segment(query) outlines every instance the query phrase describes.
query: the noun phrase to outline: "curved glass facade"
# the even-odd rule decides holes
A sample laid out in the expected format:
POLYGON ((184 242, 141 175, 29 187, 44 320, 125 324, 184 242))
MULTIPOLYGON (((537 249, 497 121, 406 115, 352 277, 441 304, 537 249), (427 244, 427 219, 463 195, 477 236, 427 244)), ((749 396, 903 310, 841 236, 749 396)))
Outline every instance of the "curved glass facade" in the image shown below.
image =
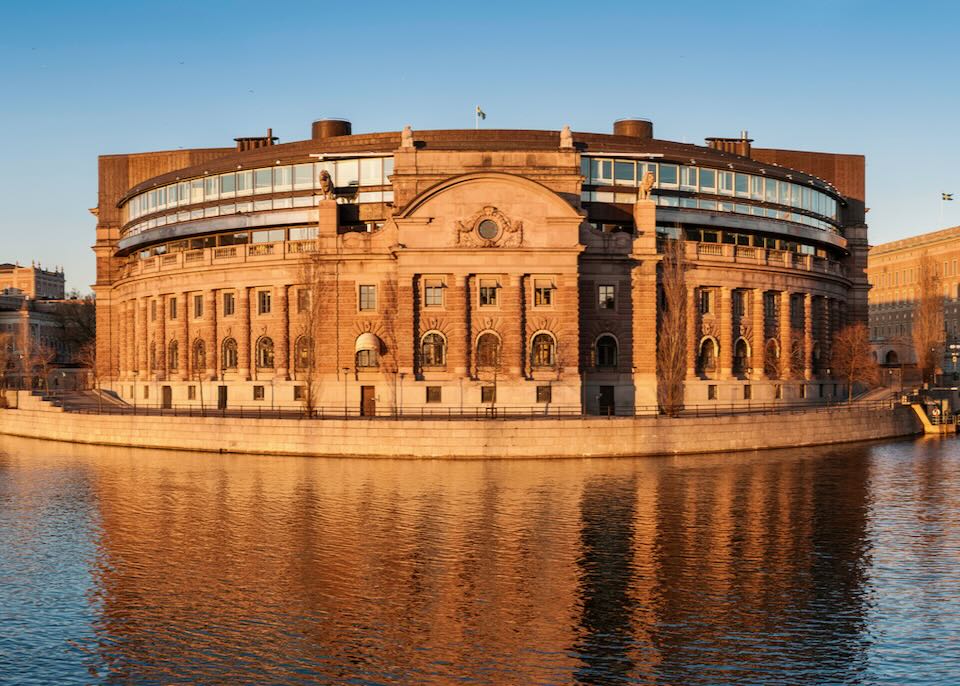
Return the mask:
MULTIPOLYGON (((133 235, 142 231, 171 223, 244 212, 312 206, 315 202, 311 196, 256 199, 256 196, 317 190, 319 172, 327 170, 337 188, 389 186, 389 177, 393 171, 393 156, 340 159, 291 165, 279 165, 206 176, 169 184, 132 196, 123 206, 123 221, 125 225, 142 217, 170 210, 177 210, 128 227, 123 235, 133 235), (179 209, 187 206, 212 203, 226 200, 217 206, 188 210, 179 209)), ((390 202, 393 198, 391 190, 359 192, 351 197, 340 200, 361 203, 390 202)))
POLYGON ((637 197, 632 193, 620 193, 595 189, 603 186, 621 187, 638 186, 647 172, 654 174, 653 199, 659 205, 715 211, 733 212, 789 221, 835 232, 840 220, 839 204, 833 196, 805 185, 754 174, 674 163, 584 156, 581 171, 584 177, 584 185, 595 188, 583 191, 583 202, 633 203, 637 197), (712 199, 693 197, 687 194, 718 196, 712 199), (759 206, 752 203, 775 204, 779 208, 759 206), (819 215, 814 217, 804 212, 819 215), (737 202, 738 198, 748 202, 737 202))

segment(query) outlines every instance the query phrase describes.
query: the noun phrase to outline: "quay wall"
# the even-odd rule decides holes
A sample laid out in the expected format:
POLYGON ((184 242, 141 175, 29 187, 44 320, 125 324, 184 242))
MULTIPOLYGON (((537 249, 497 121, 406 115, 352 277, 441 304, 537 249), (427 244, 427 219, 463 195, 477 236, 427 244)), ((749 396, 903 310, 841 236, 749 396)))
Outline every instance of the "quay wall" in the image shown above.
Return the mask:
POLYGON ((404 420, 376 419, 324 420, 256 419, 77 414, 26 403, 18 409, 0 409, 0 433, 59 441, 105 445, 254 454, 369 457, 454 458, 503 458, 644 456, 768 449, 892 438, 922 433, 922 426, 908 406, 882 410, 851 407, 769 414, 700 418, 585 418, 502 420, 404 420))

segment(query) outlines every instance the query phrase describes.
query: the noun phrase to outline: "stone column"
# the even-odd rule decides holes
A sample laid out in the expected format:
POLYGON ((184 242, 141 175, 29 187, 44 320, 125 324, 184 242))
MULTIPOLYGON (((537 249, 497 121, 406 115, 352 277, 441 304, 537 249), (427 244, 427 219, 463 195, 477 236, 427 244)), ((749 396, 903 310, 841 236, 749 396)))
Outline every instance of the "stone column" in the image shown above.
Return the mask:
POLYGON ((732 335, 733 318, 732 301, 732 289, 728 288, 716 288, 717 298, 717 318, 719 330, 719 379, 730 379, 732 375, 733 352, 732 335))
POLYGON ((279 326, 277 345, 276 376, 284 381, 289 379, 290 342, 289 329, 289 305, 288 296, 289 286, 280 284, 277 288, 277 302, 279 326))
POLYGON ((780 301, 778 328, 779 326, 778 334, 780 346, 780 379, 789 379, 792 373, 791 368, 791 328, 790 305, 791 293, 785 290, 779 293, 780 301))
POLYGON ((699 317, 698 288, 692 285, 688 285, 687 330, 687 378, 694 378, 696 371, 696 362, 698 353, 699 335, 699 317))
POLYGON ((218 292, 215 288, 204 293, 204 313, 207 323, 203 330, 204 334, 205 359, 205 378, 212 380, 216 378, 218 367, 218 357, 219 353, 218 336, 217 303, 218 292))
POLYGON ((242 287, 238 289, 239 323, 238 358, 238 377, 242 380, 249 380, 251 376, 250 315, 250 287, 242 287))
POLYGON ((182 321, 179 331, 178 339, 179 355, 180 378, 184 380, 188 380, 194 377, 192 367, 192 348, 190 344, 189 329, 189 321, 191 314, 190 294, 184 291, 181 295, 183 304, 182 321))
POLYGON ((764 375, 764 358, 766 342, 765 336, 764 291, 759 288, 754 288, 752 292, 751 315, 752 338, 751 343, 751 364, 752 370, 751 379, 756 380, 762 379, 764 375))
POLYGON ((804 377, 807 381, 813 378, 813 299, 810 293, 803 294, 804 300, 804 377))
POLYGON ((149 367, 148 334, 149 326, 148 322, 149 298, 142 298, 139 302, 139 321, 140 325, 138 329, 138 357, 137 370, 141 379, 146 379, 150 372, 149 367))
POLYGON ((822 344, 821 353, 825 358, 825 363, 822 367, 825 369, 830 367, 830 358, 832 351, 832 340, 834 333, 831 320, 832 299, 828 297, 823 298, 821 317, 822 317, 821 329, 822 333, 822 344))
POLYGON ((168 299, 166 295, 160 295, 157 302, 158 311, 157 315, 155 337, 156 347, 157 376, 158 380, 164 380, 167 378, 166 329, 166 322, 168 306, 168 299))

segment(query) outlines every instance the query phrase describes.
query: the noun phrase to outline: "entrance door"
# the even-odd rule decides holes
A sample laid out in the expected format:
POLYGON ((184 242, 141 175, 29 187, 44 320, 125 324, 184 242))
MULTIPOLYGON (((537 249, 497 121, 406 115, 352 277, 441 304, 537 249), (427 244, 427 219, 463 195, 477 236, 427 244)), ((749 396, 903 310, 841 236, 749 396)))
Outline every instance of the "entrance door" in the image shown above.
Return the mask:
POLYGON ((361 386, 361 403, 360 412, 362 416, 376 416, 376 409, 375 386, 361 386))
POLYGON ((600 386, 599 389, 598 405, 599 415, 615 415, 614 386, 600 386))
POLYGON ((170 409, 172 406, 172 387, 164 385, 166 386, 162 386, 162 409, 170 409))
POLYGON ((223 385, 218 387, 218 394, 217 407, 220 411, 226 409, 227 405, 227 393, 228 387, 223 385))

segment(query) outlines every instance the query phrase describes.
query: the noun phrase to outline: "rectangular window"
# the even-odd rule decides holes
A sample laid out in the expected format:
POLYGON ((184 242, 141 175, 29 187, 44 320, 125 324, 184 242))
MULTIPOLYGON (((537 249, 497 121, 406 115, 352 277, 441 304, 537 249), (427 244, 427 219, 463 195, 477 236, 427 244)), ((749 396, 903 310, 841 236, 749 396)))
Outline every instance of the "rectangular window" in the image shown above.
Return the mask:
POLYGON ((270 291, 258 291, 258 313, 262 315, 271 313, 272 296, 270 291))
POLYGON ((253 400, 264 400, 265 396, 264 388, 266 388, 262 385, 254 385, 253 388, 253 400))
POLYGON ((381 158, 365 158, 360 160, 360 176, 359 181, 361 186, 376 185, 380 185, 383 183, 382 174, 382 165, 381 158))
POLYGON ((194 318, 199 318, 203 316, 203 296, 198 294, 199 295, 194 295, 193 303, 194 307, 194 318))
POLYGON ((257 194, 262 194, 271 192, 272 188, 273 176, 271 168, 267 168, 263 169, 257 169, 254 173, 254 192, 257 194))
POLYGON ((143 391, 143 398, 145 399, 149 399, 149 386, 144 386, 143 391))
POLYGON ((496 306, 497 304, 498 282, 491 280, 481 280, 479 290, 479 304, 481 307, 486 306, 496 306))
POLYGON ((708 289, 700 289, 700 310, 701 314, 709 314, 712 312, 713 304, 713 292, 708 289))
POLYGON ((716 171, 712 169, 701 168, 699 176, 700 186, 701 192, 714 193, 716 192, 716 171))
POLYGON ((492 403, 496 402, 496 390, 495 386, 482 386, 481 389, 481 403, 492 403))
POLYGON ((680 188, 682 190, 697 191, 697 176, 698 168, 685 166, 680 168, 681 176, 680 188))
POLYGON ((541 386, 537 386, 536 391, 536 403, 552 403, 552 386, 548 385, 543 385, 541 386))
POLYGON ((220 194, 221 198, 225 198, 234 197, 236 190, 236 173, 227 173, 219 176, 220 190, 220 194))
POLYGON ((359 182, 359 167, 358 160, 354 159, 352 160, 339 160, 335 162, 336 174, 336 187, 351 186, 356 186, 359 182))
POLYGON ((743 387, 743 400, 752 400, 752 390, 751 385, 745 384, 743 387))
POLYGON ((750 197, 750 178, 747 174, 737 173, 735 176, 735 188, 737 197, 750 197))
POLYGON ((553 304, 553 299, 554 285, 552 281, 538 279, 534 281, 534 307, 549 306, 553 304))
POLYGON ((224 316, 230 316, 234 314, 235 310, 235 297, 234 293, 230 292, 223 293, 223 312, 224 316))
POLYGON ((199 203, 203 203, 204 187, 203 179, 196 179, 190 182, 190 200, 191 204, 199 203))
POLYGON ((764 178, 757 176, 751 176, 751 198, 758 200, 763 200, 764 196, 763 191, 764 178))
POLYGON ((293 166, 293 185, 296 190, 313 189, 313 164, 307 163, 293 166))
POLYGON ((677 188, 678 180, 678 169, 677 165, 667 164, 660 164, 659 168, 660 172, 660 177, 659 182, 660 187, 669 188, 677 188))
POLYGON ((594 185, 611 185, 613 181, 613 161, 606 159, 591 159, 591 180, 594 185))
POLYGON ((189 385, 187 391, 188 389, 188 400, 196 400, 196 386, 194 385, 189 385))
POLYGON ((745 295, 743 291, 739 290, 734 290, 732 293, 732 309, 734 317, 742 318, 746 315, 745 299, 745 295))
POLYGON ((708 384, 708 400, 717 400, 717 385, 713 384, 708 384))
POLYGON ((635 172, 635 163, 631 161, 616 160, 614 166, 614 174, 616 185, 634 185, 636 181, 635 172))
POLYGON ((375 311, 377 307, 376 285, 359 285, 359 307, 360 311, 375 311))
POLYGON ((302 314, 308 312, 310 309, 311 294, 308 288, 301 288, 297 290, 296 303, 297 313, 302 314))
POLYGON ((799 386, 799 394, 801 399, 805 399, 807 395, 806 390, 807 392, 807 386, 803 384, 799 386))
POLYGON ((292 166, 278 166, 273 168, 273 185, 275 191, 287 191, 292 189, 292 166))
POLYGON ((719 172, 719 191, 721 194, 730 196, 734 195, 734 172, 719 172))
POLYGON ((615 286, 611 285, 598 285, 598 305, 600 309, 615 309, 616 302, 615 297, 615 286))
POLYGON ((219 196, 218 179, 216 176, 204 178, 204 198, 206 202, 217 200, 219 196))
POLYGON ((775 399, 781 400, 783 396, 782 391, 782 385, 780 384, 775 384, 774 388, 775 392, 775 399))
POLYGON ((424 288, 424 307, 443 307, 443 283, 439 280, 426 280, 424 288))
POLYGON ((296 385, 293 389, 293 397, 294 401, 302 401, 306 400, 306 386, 296 385))
POLYGON ((236 172, 236 196, 251 195, 253 188, 253 172, 251 171, 236 172))
POLYGON ((426 403, 441 403, 442 399, 442 387, 438 386, 426 386, 426 403))
POLYGON ((170 319, 177 319, 177 300, 175 297, 171 297, 169 304, 170 319))

